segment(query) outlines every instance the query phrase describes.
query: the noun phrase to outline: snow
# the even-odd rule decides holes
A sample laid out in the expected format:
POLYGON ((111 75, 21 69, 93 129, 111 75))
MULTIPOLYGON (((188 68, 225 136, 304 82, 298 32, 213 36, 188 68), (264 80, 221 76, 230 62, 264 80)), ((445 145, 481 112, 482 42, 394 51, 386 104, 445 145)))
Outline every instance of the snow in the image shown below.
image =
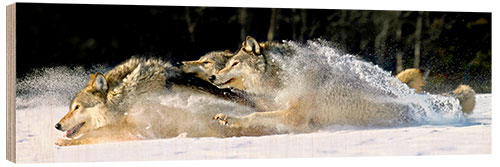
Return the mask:
POLYGON ((234 159, 279 158, 343 157, 348 156, 373 156, 402 155, 416 156, 423 155, 491 154, 491 108, 492 94, 478 94, 476 98, 477 103, 473 113, 469 115, 464 123, 443 125, 428 125, 405 127, 377 128, 333 127, 318 132, 303 134, 291 134, 256 137, 208 138, 186 138, 181 136, 169 139, 147 140, 63 147, 55 146, 55 141, 63 135, 59 132, 52 126, 69 110, 67 105, 49 103, 42 105, 26 106, 18 107, 16 113, 16 124, 17 162, 22 163, 44 162, 125 161, 164 160, 234 159))

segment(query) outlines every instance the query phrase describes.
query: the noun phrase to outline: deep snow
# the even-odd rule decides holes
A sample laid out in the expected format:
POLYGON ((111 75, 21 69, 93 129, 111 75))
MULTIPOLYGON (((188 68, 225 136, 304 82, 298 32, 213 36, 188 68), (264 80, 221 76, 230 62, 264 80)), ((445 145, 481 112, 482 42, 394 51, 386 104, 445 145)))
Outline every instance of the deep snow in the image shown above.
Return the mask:
MULTIPOLYGON (((473 114, 467 116, 465 122, 459 124, 414 126, 410 127, 360 129, 355 127, 332 127, 326 130, 305 134, 291 134, 254 137, 212 138, 186 138, 181 136, 176 138, 153 140, 134 141, 104 144, 59 147, 54 144, 57 138, 62 137, 62 132, 58 132, 53 126, 68 110, 68 105, 49 103, 40 103, 36 105, 18 106, 16 113, 16 127, 17 159, 18 163, 43 162, 64 162, 159 160, 227 159, 248 158, 274 158, 352 156, 418 155, 445 155, 468 154, 491 154, 491 94, 478 94, 477 103, 473 114)), ((44 99, 48 101, 54 100, 44 99)))

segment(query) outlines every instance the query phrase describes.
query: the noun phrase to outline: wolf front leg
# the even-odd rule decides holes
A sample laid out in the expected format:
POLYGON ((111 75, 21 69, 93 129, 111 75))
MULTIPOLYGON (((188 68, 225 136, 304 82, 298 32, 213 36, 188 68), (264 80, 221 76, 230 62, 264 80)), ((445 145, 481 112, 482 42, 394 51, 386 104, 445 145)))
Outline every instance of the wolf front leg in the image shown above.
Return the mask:
POLYGON ((59 146, 64 146, 79 145, 88 144, 92 144, 96 143, 96 140, 90 139, 58 139, 55 144, 59 146))
POLYGON ((107 134, 99 134, 102 136, 96 136, 97 134, 89 136, 85 136, 78 139, 58 139, 55 144, 59 146, 83 145, 88 144, 97 144, 101 143, 118 142, 122 141, 139 140, 140 138, 136 136, 131 136, 131 133, 126 132, 128 133, 107 134))
POLYGON ((285 110, 272 111, 268 112, 256 112, 245 116, 239 117, 234 117, 221 113, 214 116, 213 119, 217 121, 219 125, 229 128, 233 130, 238 131, 237 135, 238 134, 242 136, 257 136, 277 134, 302 132, 308 130, 306 115, 299 111, 290 108, 285 110))

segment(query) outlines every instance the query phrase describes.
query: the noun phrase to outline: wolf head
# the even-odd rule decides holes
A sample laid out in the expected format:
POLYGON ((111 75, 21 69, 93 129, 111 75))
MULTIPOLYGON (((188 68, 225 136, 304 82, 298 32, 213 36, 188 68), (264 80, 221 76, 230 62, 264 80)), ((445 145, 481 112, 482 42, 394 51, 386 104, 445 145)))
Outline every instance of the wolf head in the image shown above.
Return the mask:
POLYGON ((182 71, 186 73, 195 73, 197 77, 202 79, 206 81, 209 81, 210 76, 214 75, 220 70, 225 67, 226 62, 234 55, 228 50, 224 51, 219 51, 211 52, 202 56, 199 60, 191 61, 183 61, 182 71))
POLYGON ((109 88, 108 83, 105 77, 100 73, 92 74, 88 83, 86 87, 79 92, 73 99, 68 112, 55 126, 56 129, 66 132, 66 137, 71 138, 76 138, 91 130, 99 128, 108 124, 111 117, 109 110, 106 104, 106 96, 109 88))
POLYGON ((261 78, 253 75, 259 75, 265 73, 266 64, 265 60, 262 54, 262 45, 257 42, 254 38, 248 36, 237 53, 229 59, 224 68, 219 71, 216 75, 211 76, 210 80, 215 85, 221 88, 236 88, 242 90, 246 90, 248 86, 253 83, 255 78, 261 78))

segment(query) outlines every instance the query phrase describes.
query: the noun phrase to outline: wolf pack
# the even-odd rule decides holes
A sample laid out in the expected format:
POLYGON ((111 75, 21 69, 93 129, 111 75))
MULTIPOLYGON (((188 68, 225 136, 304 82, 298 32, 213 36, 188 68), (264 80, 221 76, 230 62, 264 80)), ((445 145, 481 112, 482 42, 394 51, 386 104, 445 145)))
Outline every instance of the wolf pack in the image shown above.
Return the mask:
POLYGON ((56 141, 57 145, 62 146, 163 138, 170 138, 179 136, 196 137, 220 137, 257 136, 313 132, 336 125, 344 125, 366 127, 377 127, 406 126, 420 124, 412 115, 423 108, 420 104, 411 102, 401 102, 401 98, 414 97, 438 97, 446 100, 433 105, 446 107, 453 103, 463 116, 471 114, 475 105, 475 92, 470 86, 460 85, 453 91, 436 95, 432 95, 424 90, 425 81, 429 71, 414 68, 405 70, 395 76, 386 76, 377 87, 372 84, 377 78, 389 73, 375 66, 351 56, 340 56, 339 59, 345 59, 356 63, 333 68, 331 64, 339 63, 337 59, 332 59, 321 54, 313 55, 318 48, 310 47, 310 52, 300 51, 296 45, 290 43, 269 41, 259 42, 248 35, 237 51, 218 51, 210 52, 193 61, 184 61, 179 67, 158 58, 147 58, 133 57, 106 72, 92 74, 86 86, 77 93, 71 102, 68 113, 54 126, 58 130, 64 132, 64 136, 56 141), (368 72, 359 72, 368 66, 374 70, 368 72), (360 68, 347 69, 347 66, 355 66, 360 68))

